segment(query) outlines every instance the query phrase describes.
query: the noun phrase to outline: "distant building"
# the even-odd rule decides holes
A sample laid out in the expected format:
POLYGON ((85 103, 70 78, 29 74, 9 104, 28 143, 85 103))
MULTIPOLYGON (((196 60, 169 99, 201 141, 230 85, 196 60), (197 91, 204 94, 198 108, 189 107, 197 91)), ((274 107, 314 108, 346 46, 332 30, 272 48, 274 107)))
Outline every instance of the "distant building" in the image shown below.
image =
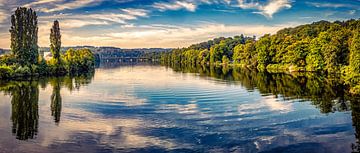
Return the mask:
POLYGON ((49 61, 52 57, 52 56, 51 52, 43 52, 43 58, 47 61, 49 61))

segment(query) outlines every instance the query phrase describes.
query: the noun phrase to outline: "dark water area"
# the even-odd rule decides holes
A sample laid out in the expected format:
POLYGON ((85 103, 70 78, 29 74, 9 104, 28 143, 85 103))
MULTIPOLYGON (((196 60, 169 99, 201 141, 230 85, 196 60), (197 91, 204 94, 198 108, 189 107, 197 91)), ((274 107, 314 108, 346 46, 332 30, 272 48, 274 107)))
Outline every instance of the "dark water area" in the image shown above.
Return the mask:
POLYGON ((339 77, 308 73, 296 74, 276 74, 262 73, 245 69, 197 67, 176 67, 172 68, 158 65, 138 64, 129 65, 123 64, 101 65, 94 73, 75 77, 43 78, 25 81, 0 81, 0 152, 25 152, 142 152, 277 152, 358 152, 360 128, 360 98, 351 96, 339 77))

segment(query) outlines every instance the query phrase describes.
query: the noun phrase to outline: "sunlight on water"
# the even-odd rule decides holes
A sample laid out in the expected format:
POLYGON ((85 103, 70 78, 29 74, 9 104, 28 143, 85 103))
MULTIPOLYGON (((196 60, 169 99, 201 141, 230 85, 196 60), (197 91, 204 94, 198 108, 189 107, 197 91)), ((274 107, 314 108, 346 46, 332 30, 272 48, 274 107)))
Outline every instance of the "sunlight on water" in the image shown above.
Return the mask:
MULTIPOLYGON (((29 82, 4 82, 1 87, 0 104, 0 148, 5 152, 52 152, 56 151, 71 152, 158 152, 167 151, 190 152, 196 151, 201 152, 282 152, 350 152, 356 141, 353 128, 354 112, 348 111, 336 111, 338 106, 330 106, 334 111, 324 113, 326 106, 316 104, 307 97, 301 98, 294 95, 272 94, 264 91, 258 86, 252 86, 247 82, 227 76, 229 72, 219 76, 206 75, 202 73, 187 73, 177 72, 163 66, 126 66, 112 69, 97 69, 94 76, 85 76, 74 78, 52 78, 29 82)), ((250 77, 245 74, 236 77, 243 78, 250 77)))

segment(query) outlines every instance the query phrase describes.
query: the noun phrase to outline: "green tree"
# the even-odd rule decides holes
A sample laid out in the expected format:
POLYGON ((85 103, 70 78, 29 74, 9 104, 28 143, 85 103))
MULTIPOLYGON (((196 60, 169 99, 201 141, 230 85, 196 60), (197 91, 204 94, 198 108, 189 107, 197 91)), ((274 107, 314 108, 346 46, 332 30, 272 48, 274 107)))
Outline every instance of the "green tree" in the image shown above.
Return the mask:
POLYGON ((61 37, 59 23, 57 20, 55 20, 51 29, 50 38, 50 50, 52 54, 53 58, 53 59, 58 66, 60 63, 60 57, 61 41, 61 37))
POLYGON ((257 68, 261 71, 264 71, 271 60, 270 56, 269 55, 269 48, 271 44, 270 35, 266 34, 268 35, 263 36, 256 44, 256 48, 258 55, 258 64, 257 68))
POLYGON ((352 39, 351 38, 350 53, 350 68, 353 73, 360 73, 360 38, 359 29, 354 31, 354 35, 352 39))
POLYGON ((306 58, 306 71, 320 71, 324 69, 324 58, 321 52, 321 47, 319 43, 319 41, 317 38, 312 40, 309 46, 309 53, 306 58))
POLYGON ((244 63, 243 59, 244 60, 246 59, 244 51, 244 45, 242 44, 240 44, 234 47, 233 60, 235 64, 237 64, 244 63))
POLYGON ((287 63, 289 63, 293 65, 301 67, 305 67, 306 64, 305 59, 308 53, 308 44, 309 44, 308 40, 302 40, 294 43, 287 47, 287 52, 286 57, 284 62, 287 63))
POLYGON ((225 55, 223 55, 222 60, 222 64, 226 65, 230 63, 230 62, 229 58, 225 55))
POLYGON ((202 65, 204 65, 208 63, 209 62, 210 54, 209 56, 209 51, 207 49, 203 49, 205 50, 200 51, 198 55, 198 62, 202 65))
POLYGON ((221 41, 220 44, 214 45, 216 46, 211 47, 210 52, 210 63, 213 64, 217 62, 221 62, 223 55, 228 56, 229 50, 228 46, 226 45, 225 41, 221 41))
POLYGON ((11 26, 10 30, 11 36, 11 49, 17 60, 21 65, 27 65, 36 64, 38 59, 38 44, 37 46, 38 39, 38 35, 37 16, 35 11, 33 11, 30 7, 30 9, 23 7, 19 7, 11 17, 11 26))

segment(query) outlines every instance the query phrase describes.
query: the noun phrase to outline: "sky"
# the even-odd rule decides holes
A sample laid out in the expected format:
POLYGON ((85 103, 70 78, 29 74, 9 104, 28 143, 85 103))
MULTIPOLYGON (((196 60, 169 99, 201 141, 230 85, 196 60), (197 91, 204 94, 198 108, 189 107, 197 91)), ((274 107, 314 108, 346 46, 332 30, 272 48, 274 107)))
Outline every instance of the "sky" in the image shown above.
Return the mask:
POLYGON ((90 45, 95 46, 111 46, 123 48, 152 48, 156 47, 167 48, 171 48, 186 47, 192 44, 201 42, 218 37, 228 37, 243 34, 249 36, 255 36, 259 37, 268 33, 273 34, 280 29, 310 23, 321 20, 333 21, 337 20, 360 19, 360 0, 333 0, 329 1, 321 0, 0 0, 0 48, 10 48, 10 18, 17 7, 30 7, 37 11, 39 28, 39 46, 44 47, 48 47, 50 43, 49 39, 50 29, 54 20, 59 20, 62 37, 62 46, 69 46, 90 45))

